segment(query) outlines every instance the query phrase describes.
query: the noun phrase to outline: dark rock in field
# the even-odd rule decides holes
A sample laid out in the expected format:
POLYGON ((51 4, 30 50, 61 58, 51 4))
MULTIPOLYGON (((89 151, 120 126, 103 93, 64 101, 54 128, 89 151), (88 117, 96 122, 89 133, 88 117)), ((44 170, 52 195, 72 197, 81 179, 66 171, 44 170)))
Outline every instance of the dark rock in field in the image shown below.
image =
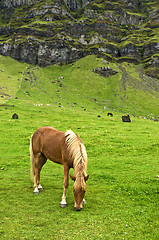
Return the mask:
POLYGON ((18 119, 18 116, 15 112, 12 116, 13 119, 18 119))

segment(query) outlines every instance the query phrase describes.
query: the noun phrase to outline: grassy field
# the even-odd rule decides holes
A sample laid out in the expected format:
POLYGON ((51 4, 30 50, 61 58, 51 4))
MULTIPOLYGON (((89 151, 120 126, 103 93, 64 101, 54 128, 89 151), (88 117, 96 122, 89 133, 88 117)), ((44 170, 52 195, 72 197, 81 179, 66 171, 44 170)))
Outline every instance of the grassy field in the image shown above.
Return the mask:
MULTIPOLYGON (((159 161, 158 157, 159 147, 159 123, 151 120, 131 116, 132 123, 123 123, 121 119, 122 113, 118 110, 111 110, 117 108, 117 102, 113 96, 114 92, 118 90, 118 79, 122 79, 123 73, 115 64, 110 66, 119 71, 117 77, 104 78, 92 73, 92 68, 100 66, 102 61, 93 57, 81 60, 72 65, 64 66, 54 66, 44 69, 12 61, 12 66, 6 65, 5 72, 0 72, 6 74, 14 68, 14 63, 19 68, 14 72, 15 79, 20 79, 19 86, 12 82, 16 87, 8 101, 4 98, 0 108, 0 122, 1 142, 0 153, 1 157, 0 164, 0 195, 1 199, 0 216, 0 239, 32 239, 38 240, 45 239, 111 239, 121 239, 158 240, 159 230, 159 214, 158 210, 159 192, 159 161), (71 179, 67 194, 68 207, 64 209, 60 208, 60 203, 63 190, 63 167, 48 160, 41 173, 41 183, 45 189, 37 196, 33 194, 33 184, 30 178, 30 168, 29 149, 30 137, 38 127, 49 125, 63 131, 71 129, 79 135, 86 146, 88 157, 88 173, 90 177, 87 183, 87 190, 85 198, 87 203, 81 212, 74 211, 74 200, 72 188, 73 184, 71 179), (12 119, 12 113, 17 113, 20 119, 12 119), (108 111, 113 113, 113 117, 106 116, 108 111), (110 109, 104 109, 105 105, 110 109), (116 82, 116 86, 112 81, 116 82)), ((146 116, 150 113, 142 108, 146 103, 135 101, 138 108, 138 114, 142 113, 146 116)), ((152 117, 157 115, 157 97, 152 99, 156 104, 151 110, 152 117)), ((125 69, 129 67, 125 65, 121 66, 125 69)), ((131 66, 131 71, 137 67, 131 66)), ((127 85, 127 95, 130 90, 127 85)), ((150 101, 148 93, 146 100, 150 101)), ((69 172, 73 175, 73 169, 69 172)), ((132 75, 137 74, 133 71, 132 75)))

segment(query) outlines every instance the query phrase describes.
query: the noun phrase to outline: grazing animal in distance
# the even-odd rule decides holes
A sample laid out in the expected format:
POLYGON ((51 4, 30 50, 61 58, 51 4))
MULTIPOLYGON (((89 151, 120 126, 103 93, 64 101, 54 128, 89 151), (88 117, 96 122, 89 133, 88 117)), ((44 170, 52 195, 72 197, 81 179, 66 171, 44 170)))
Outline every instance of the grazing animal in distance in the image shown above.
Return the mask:
POLYGON ((122 121, 125 122, 131 122, 130 116, 127 114, 126 116, 122 116, 122 121))
POLYGON ((82 203, 86 203, 84 199, 85 194, 86 190, 86 182, 89 176, 86 172, 87 168, 87 155, 85 147, 81 140, 77 134, 70 130, 66 132, 59 131, 52 127, 41 127, 35 131, 35 132, 32 136, 30 144, 31 171, 34 178, 34 193, 37 194, 39 193, 39 190, 44 190, 40 184, 40 173, 43 166, 48 159, 56 163, 64 165, 64 178, 63 189, 64 187, 61 204, 60 202, 62 208, 67 206, 66 197, 66 193, 69 183, 69 172, 70 168, 74 168, 74 176, 70 176, 74 182, 73 187, 74 196, 75 200, 75 206, 74 204, 75 210, 81 211, 82 207, 82 203))
POLYGON ((113 117, 113 114, 111 113, 107 113, 107 116, 109 116, 113 117))

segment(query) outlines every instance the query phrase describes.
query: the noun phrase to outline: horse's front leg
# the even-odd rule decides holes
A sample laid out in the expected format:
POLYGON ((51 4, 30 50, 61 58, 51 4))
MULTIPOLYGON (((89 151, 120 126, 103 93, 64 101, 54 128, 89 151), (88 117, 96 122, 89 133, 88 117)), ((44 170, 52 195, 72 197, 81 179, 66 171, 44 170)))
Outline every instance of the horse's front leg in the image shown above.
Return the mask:
POLYGON ((60 206, 64 208, 65 207, 67 206, 66 197, 66 193, 69 183, 69 168, 65 163, 64 168, 64 180, 63 187, 64 191, 63 189, 62 201, 60 202, 60 206))

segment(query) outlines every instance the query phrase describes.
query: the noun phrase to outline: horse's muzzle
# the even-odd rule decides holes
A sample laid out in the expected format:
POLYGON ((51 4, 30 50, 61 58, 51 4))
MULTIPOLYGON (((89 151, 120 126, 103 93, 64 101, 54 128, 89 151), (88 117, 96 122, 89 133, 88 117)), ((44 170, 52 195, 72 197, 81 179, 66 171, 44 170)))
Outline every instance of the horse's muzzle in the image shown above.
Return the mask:
POLYGON ((82 209, 83 208, 78 208, 74 207, 75 210, 77 211, 81 211, 82 209))

